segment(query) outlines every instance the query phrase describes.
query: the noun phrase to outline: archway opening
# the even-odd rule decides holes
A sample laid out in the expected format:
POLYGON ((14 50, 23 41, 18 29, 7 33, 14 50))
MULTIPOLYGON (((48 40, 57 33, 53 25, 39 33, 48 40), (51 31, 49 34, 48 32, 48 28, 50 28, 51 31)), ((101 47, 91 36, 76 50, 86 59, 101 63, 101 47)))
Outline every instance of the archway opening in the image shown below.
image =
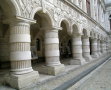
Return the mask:
POLYGON ((110 27, 110 31, 111 29, 111 14, 109 17, 110 27))
POLYGON ((60 54, 60 59, 62 60, 70 58, 72 58, 72 39, 70 35, 68 33, 68 27, 66 26, 69 26, 67 22, 66 21, 62 21, 61 24, 62 30, 59 31, 59 40, 60 54))
POLYGON ((90 33, 89 42, 90 46, 89 44, 90 50, 90 55, 92 55, 92 40, 94 36, 92 30, 90 33))
POLYGON ((41 12, 43 11, 39 11, 35 14, 34 18, 36 21, 36 23, 31 25, 31 46, 32 60, 32 64, 35 70, 36 68, 38 72, 39 71, 41 70, 38 68, 45 64, 46 60, 45 59, 45 31, 51 28, 52 27, 52 23, 50 17, 49 18, 48 14, 41 12))
POLYGON ((0 56, 0 67, 1 69, 8 68, 10 67, 9 54, 9 25, 8 24, 4 24, 3 21, 3 20, 5 16, 3 11, 0 7, 0 53, 1 51, 0 56))

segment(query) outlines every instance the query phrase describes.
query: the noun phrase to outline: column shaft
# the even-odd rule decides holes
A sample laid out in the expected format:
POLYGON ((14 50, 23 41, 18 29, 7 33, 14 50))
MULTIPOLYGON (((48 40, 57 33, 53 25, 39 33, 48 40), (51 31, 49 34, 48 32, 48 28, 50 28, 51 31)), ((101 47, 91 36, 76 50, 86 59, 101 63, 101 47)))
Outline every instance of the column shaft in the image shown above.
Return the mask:
POLYGON ((92 57, 97 58, 98 56, 97 51, 98 53, 97 46, 97 39, 95 38, 91 40, 92 42, 92 57))
POLYGON ((46 31, 45 34, 45 51, 46 61, 46 65, 49 66, 60 65, 61 63, 60 62, 59 55, 60 57, 59 46, 59 42, 58 35, 58 31, 57 30, 53 31, 55 30, 51 31, 46 31))
POLYGON ((101 46, 99 38, 97 42, 98 53, 99 57, 101 54, 101 46))
POLYGON ((104 53, 104 43, 105 42, 101 41, 101 52, 104 53))
POLYGON ((30 39, 30 25, 27 23, 22 23, 24 22, 20 23, 22 22, 18 22, 16 23, 12 23, 10 26, 10 52, 11 68, 11 73, 16 74, 21 74, 26 73, 34 71, 33 70, 31 66, 31 57, 30 44, 31 40, 30 39))
POLYGON ((82 45, 81 36, 80 35, 78 36, 75 35, 73 38, 72 44, 73 46, 72 45, 73 49, 73 59, 75 60, 71 60, 70 64, 81 64, 79 65, 84 64, 86 63, 86 62, 82 55, 82 45))
POLYGON ((104 44, 104 53, 106 53, 106 44, 104 40, 103 44, 104 42, 103 46, 104 44))
POLYGON ((91 61, 92 59, 91 55, 90 57, 90 52, 89 41, 89 37, 83 37, 82 40, 83 44, 82 42, 83 50, 83 57, 84 57, 86 61, 91 61))
POLYGON ((46 66, 42 67, 41 70, 42 73, 53 75, 56 75, 63 72, 64 70, 64 65, 60 63, 60 57, 59 59, 60 54, 59 49, 59 41, 58 34, 58 30, 46 30, 45 33, 45 52, 46 62, 46 66))

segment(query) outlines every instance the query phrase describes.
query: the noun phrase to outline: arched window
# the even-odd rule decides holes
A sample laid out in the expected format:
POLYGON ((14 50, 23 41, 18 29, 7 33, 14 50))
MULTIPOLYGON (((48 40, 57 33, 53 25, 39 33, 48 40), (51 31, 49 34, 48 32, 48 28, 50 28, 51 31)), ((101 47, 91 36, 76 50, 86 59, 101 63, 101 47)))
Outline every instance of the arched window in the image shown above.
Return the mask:
POLYGON ((109 16, 110 26, 110 31, 111 29, 111 15, 109 16))
POLYGON ((90 0, 86 0, 87 12, 89 16, 91 15, 90 10, 90 0))
POLYGON ((40 51, 41 47, 41 44, 40 39, 36 39, 36 43, 37 51, 40 51))

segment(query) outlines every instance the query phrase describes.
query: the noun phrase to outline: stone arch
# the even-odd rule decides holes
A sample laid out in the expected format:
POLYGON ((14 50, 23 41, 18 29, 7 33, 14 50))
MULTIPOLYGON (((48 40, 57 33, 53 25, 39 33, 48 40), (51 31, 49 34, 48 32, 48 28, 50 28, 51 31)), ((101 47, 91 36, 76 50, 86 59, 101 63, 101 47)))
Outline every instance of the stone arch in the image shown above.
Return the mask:
POLYGON ((46 9, 44 13, 43 9, 41 7, 37 7, 36 10, 35 8, 31 15, 31 19, 35 19, 35 17, 37 14, 41 17, 42 21, 42 23, 40 23, 44 26, 43 27, 47 28, 47 26, 45 26, 46 24, 50 26, 51 29, 54 25, 54 22, 52 17, 50 13, 50 11, 49 13, 46 9))
POLYGON ((94 37, 94 32, 92 31, 90 31, 90 35, 93 39, 94 37))
POLYGON ((94 37, 97 38, 97 34, 98 33, 94 32, 94 37))
POLYGON ((72 25, 73 33, 71 33, 75 35, 82 34, 78 25, 77 24, 74 24, 72 25))
POLYGON ((21 14, 20 8, 15 0, 11 1, 13 0, 1 0, 0 3, 1 1, 0 6, 3 10, 5 17, 9 18, 10 17, 16 16, 16 15, 20 16, 21 14))
POLYGON ((61 27, 61 23, 63 22, 66 26, 66 27, 68 34, 71 34, 70 27, 70 23, 66 18, 62 18, 59 23, 59 27, 61 27))
POLYGON ((45 30, 53 30, 53 20, 49 12, 46 11, 45 13, 42 9, 43 8, 38 7, 40 8, 36 8, 32 15, 33 18, 31 18, 36 20, 36 23, 31 25, 31 36, 32 40, 31 45, 37 48, 36 43, 36 41, 39 37, 41 44, 41 48, 39 51, 35 50, 37 51, 37 55, 38 57, 37 61, 41 62, 45 62, 45 58, 46 60, 45 55, 45 30))
POLYGON ((83 28, 83 32, 82 30, 84 36, 89 36, 89 34, 87 30, 83 28))
POLYGON ((97 33, 97 39, 100 39, 100 33, 97 33))

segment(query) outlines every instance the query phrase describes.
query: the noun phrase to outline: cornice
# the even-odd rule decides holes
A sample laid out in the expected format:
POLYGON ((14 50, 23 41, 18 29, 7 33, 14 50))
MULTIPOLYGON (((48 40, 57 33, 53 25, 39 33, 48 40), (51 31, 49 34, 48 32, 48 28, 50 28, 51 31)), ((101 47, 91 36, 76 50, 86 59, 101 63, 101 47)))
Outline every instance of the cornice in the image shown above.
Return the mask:
POLYGON ((61 0, 61 1, 66 3, 70 6, 77 11, 83 16, 90 20, 91 21, 96 25, 102 29, 102 30, 108 34, 108 33, 105 29, 105 28, 100 25, 97 21, 90 17, 90 16, 77 6, 69 1, 70 0, 61 0))

